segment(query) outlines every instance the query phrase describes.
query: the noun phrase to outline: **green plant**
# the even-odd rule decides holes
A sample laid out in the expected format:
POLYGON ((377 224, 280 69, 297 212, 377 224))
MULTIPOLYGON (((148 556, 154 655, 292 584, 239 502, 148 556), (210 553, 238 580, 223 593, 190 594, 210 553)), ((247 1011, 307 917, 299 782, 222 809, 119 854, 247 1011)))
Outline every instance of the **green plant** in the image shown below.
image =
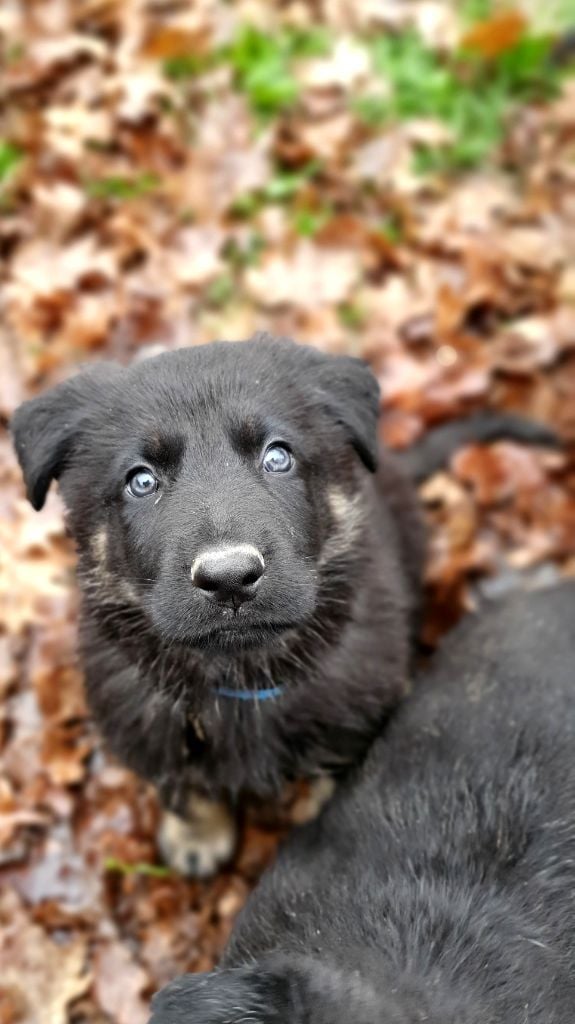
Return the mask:
POLYGON ((262 205, 262 198, 260 190, 256 190, 243 193, 237 196, 233 201, 230 207, 230 212, 233 216, 244 219, 248 219, 258 212, 262 205))
POLYGON ((350 330, 357 331, 362 329, 366 322, 366 313, 357 303, 350 301, 339 304, 338 308, 338 313, 341 324, 350 330))
POLYGON ((204 73, 217 62, 217 55, 213 52, 208 54, 186 53, 177 54, 168 58, 163 61, 163 70, 165 75, 173 81, 180 82, 193 78, 204 73))
POLYGON ((493 64, 493 74, 502 92, 514 98, 546 98, 556 91, 561 75, 559 70, 552 67, 549 59, 552 45, 549 37, 524 35, 515 45, 501 54, 493 64))
POLYGON ((294 105, 299 95, 299 85, 293 71, 293 65, 296 60, 324 53, 328 50, 328 37, 323 30, 305 30, 285 27, 272 34, 263 31, 252 25, 243 25, 230 44, 220 52, 220 58, 228 62, 233 70, 237 85, 245 93, 252 108, 259 116, 270 117, 294 105))
POLYGON ((317 161, 310 161, 298 170, 290 170, 279 167, 274 172, 267 183, 260 189, 249 192, 236 197, 231 208, 231 214, 242 217, 251 217, 263 206, 267 204, 279 204, 288 202, 298 195, 318 171, 319 165, 317 161))
POLYGON ((223 251, 223 255, 230 265, 236 269, 242 269, 257 263, 266 245, 265 240, 260 233, 253 231, 243 243, 234 238, 229 239, 225 245, 223 251))
POLYGON ((170 877, 172 873, 168 867, 143 862, 129 863, 118 858, 110 857, 105 859, 103 868, 107 871, 113 871, 127 876, 134 875, 146 876, 156 878, 165 878, 170 877))
POLYGON ((233 297, 235 290, 235 284, 232 276, 228 273, 222 273, 211 282, 207 287, 205 291, 205 299, 207 304, 216 309, 220 309, 227 305, 233 297))
POLYGON ((26 51, 24 43, 21 41, 17 41, 10 44, 7 44, 1 59, 8 65, 16 63, 24 58, 26 51))
POLYGON ((403 237, 403 226, 398 216, 392 212, 382 219, 376 227, 376 232, 384 236, 387 241, 393 244, 399 243, 403 237))
POLYGON ((373 127, 379 126, 390 117, 390 106, 389 101, 386 97, 376 94, 367 94, 357 97, 353 97, 351 101, 351 109, 362 122, 368 126, 373 127))
POLYGON ((292 221, 294 229, 298 235, 305 237, 314 237, 328 223, 332 215, 332 210, 326 206, 314 209, 308 207, 296 208, 293 213, 292 221))
POLYGON ((145 172, 132 178, 125 176, 111 176, 89 180, 86 184, 87 193, 94 198, 126 200, 141 197, 155 190, 159 184, 159 179, 151 173, 145 172))
POLYGON ((318 161, 311 161, 297 170, 287 170, 279 167, 262 190, 262 196, 267 203, 280 203, 291 199, 298 194, 303 187, 310 181, 319 168, 318 161))
POLYGON ((11 174, 23 159, 24 154, 16 145, 4 140, 0 140, 0 183, 4 182, 11 174))
POLYGON ((449 59, 429 49, 415 32, 379 36, 370 45, 374 69, 384 77, 390 91, 388 99, 379 98, 370 104, 364 100, 363 114, 374 119, 397 120, 427 118, 439 120, 450 129, 454 141, 448 145, 419 147, 416 154, 416 169, 422 172, 472 167, 486 157, 500 142, 510 110, 516 101, 548 97, 556 91, 560 75, 549 65, 550 40, 526 35, 496 58, 488 60, 473 52, 461 50, 449 59))
POLYGON ((494 15, 494 0, 465 0, 461 6, 461 11, 462 19, 472 24, 481 21, 487 20, 494 15))

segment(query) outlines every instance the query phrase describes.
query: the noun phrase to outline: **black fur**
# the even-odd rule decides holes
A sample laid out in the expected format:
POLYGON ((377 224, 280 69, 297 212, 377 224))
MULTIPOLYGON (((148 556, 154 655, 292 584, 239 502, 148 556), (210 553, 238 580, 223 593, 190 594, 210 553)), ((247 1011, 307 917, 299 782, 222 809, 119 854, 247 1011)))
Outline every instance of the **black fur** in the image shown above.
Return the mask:
POLYGON ((458 449, 467 444, 492 442, 504 439, 511 439, 515 441, 552 447, 558 447, 558 438, 552 430, 543 425, 514 414, 497 412, 490 410, 482 410, 463 419, 441 425, 428 433, 416 444, 396 456, 403 470, 409 478, 416 482, 421 482, 445 466, 452 454, 458 449))
POLYGON ((575 583, 517 597, 461 625, 374 745, 363 767, 345 784, 315 822, 292 834, 241 914, 219 971, 179 978, 154 998, 152 1024, 473 1024, 572 1024, 575 1012, 574 912, 575 858, 575 583))
MULTIPOLYGON (((101 363, 19 408, 11 424, 31 503, 40 509, 52 479, 58 479, 79 553, 79 580, 82 593, 82 644, 90 705, 111 747, 133 769, 157 785, 165 806, 184 816, 191 789, 232 802, 245 793, 261 797, 276 795, 287 779, 342 769, 363 755, 386 714, 405 693, 423 570, 424 535, 416 493, 395 458, 377 447, 378 388, 374 377, 360 360, 330 356, 285 340, 258 339, 243 343, 222 343, 175 351, 126 368, 101 363), (199 550, 221 541, 255 544, 265 554, 266 570, 255 599, 237 608, 212 604, 190 584, 190 568, 199 550), (289 442, 296 459, 295 471, 286 477, 263 474, 260 454, 270 439, 289 442), (163 485, 157 496, 135 501, 125 494, 129 469, 143 463, 155 470, 163 485), (264 703, 217 697, 217 686, 242 690, 281 685, 282 696, 264 703)), ((426 459, 436 468, 437 450, 426 440, 403 458, 422 474, 426 459)), ((460 442, 458 430, 440 428, 442 459, 460 442)), ((541 441, 541 428, 519 421, 521 439, 541 441)), ((517 423, 497 415, 498 430, 518 431, 517 423)))

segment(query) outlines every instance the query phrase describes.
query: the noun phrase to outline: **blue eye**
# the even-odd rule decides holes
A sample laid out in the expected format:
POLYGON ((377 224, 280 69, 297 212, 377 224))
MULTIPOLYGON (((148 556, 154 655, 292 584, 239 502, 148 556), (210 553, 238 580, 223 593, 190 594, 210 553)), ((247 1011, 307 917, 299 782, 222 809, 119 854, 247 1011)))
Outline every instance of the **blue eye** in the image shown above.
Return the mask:
POLYGON ((157 479, 151 471, 143 467, 139 467, 131 472, 128 478, 126 486, 128 492, 133 496, 138 498, 150 495, 158 489, 159 483, 157 479))
POLYGON ((266 472, 275 473, 286 473, 291 469, 294 463, 293 457, 290 451, 280 444, 270 446, 266 451, 263 458, 263 467, 266 472))

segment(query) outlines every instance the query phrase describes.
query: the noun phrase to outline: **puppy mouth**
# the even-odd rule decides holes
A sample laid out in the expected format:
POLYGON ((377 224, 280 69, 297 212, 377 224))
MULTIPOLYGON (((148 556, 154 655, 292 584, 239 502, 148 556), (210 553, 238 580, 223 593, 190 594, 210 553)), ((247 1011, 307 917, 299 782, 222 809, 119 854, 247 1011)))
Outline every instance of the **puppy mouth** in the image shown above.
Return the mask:
POLYGON ((244 624, 234 623, 218 625, 194 637, 192 641, 193 646, 204 649, 230 650, 264 646, 269 645, 270 641, 288 631, 297 627, 299 623, 293 621, 263 622, 244 624))

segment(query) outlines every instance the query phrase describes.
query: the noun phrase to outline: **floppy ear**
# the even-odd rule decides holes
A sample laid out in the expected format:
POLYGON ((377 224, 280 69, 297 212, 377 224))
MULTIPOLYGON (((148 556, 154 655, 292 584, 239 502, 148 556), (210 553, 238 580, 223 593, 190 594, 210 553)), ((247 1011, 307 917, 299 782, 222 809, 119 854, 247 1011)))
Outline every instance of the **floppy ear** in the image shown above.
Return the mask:
POLYGON ((28 499, 36 511, 40 510, 44 503, 51 481, 61 475, 81 434, 82 426, 95 406, 105 405, 107 395, 121 368, 112 364, 99 364, 79 372, 77 376, 58 385, 49 391, 22 404, 16 411, 10 423, 10 429, 26 486, 28 499))
POLYGON ((322 404, 327 408, 330 414, 345 430, 351 443, 366 466, 372 472, 376 471, 378 460, 378 449, 377 428, 380 400, 380 389, 375 376, 363 360, 352 357, 333 357, 328 357, 322 366, 321 373, 322 380, 320 386, 322 404))

